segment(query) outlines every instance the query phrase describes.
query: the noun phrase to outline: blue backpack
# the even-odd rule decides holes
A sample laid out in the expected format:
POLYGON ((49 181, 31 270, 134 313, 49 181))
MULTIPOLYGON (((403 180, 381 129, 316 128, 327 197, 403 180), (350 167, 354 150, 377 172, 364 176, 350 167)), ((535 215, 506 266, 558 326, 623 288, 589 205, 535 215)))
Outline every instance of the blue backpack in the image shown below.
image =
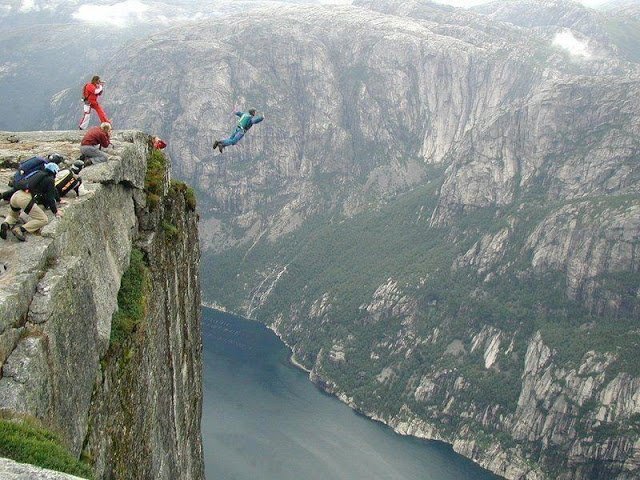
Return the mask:
POLYGON ((24 161, 19 164, 19 167, 13 178, 9 182, 9 186, 16 187, 21 181, 26 179, 30 177, 38 171, 43 170, 48 161, 41 157, 36 156, 24 161))

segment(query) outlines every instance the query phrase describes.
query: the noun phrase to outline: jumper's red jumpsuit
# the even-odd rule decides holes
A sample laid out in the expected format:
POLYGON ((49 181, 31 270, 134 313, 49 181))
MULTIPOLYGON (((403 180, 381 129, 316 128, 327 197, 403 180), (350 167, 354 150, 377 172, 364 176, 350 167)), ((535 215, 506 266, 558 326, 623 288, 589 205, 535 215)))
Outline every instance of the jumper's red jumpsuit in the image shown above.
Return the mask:
POLYGON ((95 110, 101 122, 107 122, 111 123, 106 114, 98 102, 98 96, 102 94, 103 90, 103 84, 95 85, 92 83, 88 83, 84 86, 83 93, 85 100, 83 107, 83 116, 80 121, 79 128, 83 130, 87 127, 89 122, 91 109, 95 110))

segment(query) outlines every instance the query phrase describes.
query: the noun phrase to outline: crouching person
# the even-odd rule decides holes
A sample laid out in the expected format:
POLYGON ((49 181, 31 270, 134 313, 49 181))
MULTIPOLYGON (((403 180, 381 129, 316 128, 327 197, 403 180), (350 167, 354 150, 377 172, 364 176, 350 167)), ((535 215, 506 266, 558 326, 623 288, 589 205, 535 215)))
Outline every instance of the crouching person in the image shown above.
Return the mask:
POLYGON ((86 165, 105 162, 108 160, 108 155, 101 149, 108 148, 111 143, 110 136, 112 128, 110 123, 104 122, 98 127, 91 127, 84 136, 81 141, 80 152, 85 161, 86 165))
POLYGON ((55 185, 59 199, 63 197, 73 190, 76 194, 76 198, 87 193, 87 192, 82 183, 82 178, 78 175, 84 166, 84 162, 80 160, 76 160, 70 168, 59 171, 55 178, 55 185))
POLYGON ((57 209, 56 203, 58 199, 54 178, 60 168, 54 163, 48 163, 43 170, 39 171, 18 185, 18 189, 12 196, 10 200, 10 211, 5 222, 0 225, 0 237, 6 240, 9 229, 19 241, 26 241, 26 233, 35 233, 43 227, 48 224, 48 217, 36 202, 40 201, 54 213, 56 217, 60 217, 64 214, 57 209), (17 225, 21 210, 31 218, 23 225, 17 225))

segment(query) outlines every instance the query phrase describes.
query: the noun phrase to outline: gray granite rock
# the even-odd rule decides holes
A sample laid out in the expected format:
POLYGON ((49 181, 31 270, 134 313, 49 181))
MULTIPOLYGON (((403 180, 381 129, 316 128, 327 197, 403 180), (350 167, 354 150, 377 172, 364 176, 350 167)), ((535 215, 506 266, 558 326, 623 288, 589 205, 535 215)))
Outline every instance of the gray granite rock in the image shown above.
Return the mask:
MULTIPOLYGON (((91 456, 96 478, 111 478, 115 470, 120 478, 204 479, 200 433, 200 416, 202 403, 198 233, 196 213, 188 209, 182 192, 170 192, 169 159, 164 172, 161 201, 152 212, 147 206, 143 190, 151 137, 139 132, 118 132, 113 136, 114 149, 107 163, 86 167, 81 173, 89 193, 77 198, 72 195, 60 208, 64 216, 50 219, 39 235, 28 235, 25 244, 12 237, 2 241, 1 261, 6 267, 0 278, 0 408, 35 417, 59 431, 67 448, 78 457, 84 452, 91 456), (124 346, 109 351, 113 315, 118 310, 118 292, 134 246, 145 252, 151 283, 144 320, 124 346), (164 237, 163 222, 171 222, 182 233, 170 242, 164 237)), ((0 157, 11 160, 55 150, 71 160, 78 154, 80 132, 0 132, 0 157)), ((7 214, 7 205, 0 205, 0 214, 7 214)), ((34 476, 14 478, 67 478, 34 476)))
POLYGON ((4 458, 0 458, 0 477, 4 480, 82 480, 80 477, 40 468, 27 464, 20 463, 4 458))

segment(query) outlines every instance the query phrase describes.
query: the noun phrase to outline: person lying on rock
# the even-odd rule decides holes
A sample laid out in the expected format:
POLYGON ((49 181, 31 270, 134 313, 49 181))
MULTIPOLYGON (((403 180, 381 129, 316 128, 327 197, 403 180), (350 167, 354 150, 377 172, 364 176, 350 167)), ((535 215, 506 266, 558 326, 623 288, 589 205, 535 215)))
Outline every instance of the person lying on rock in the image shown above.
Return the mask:
POLYGON ((259 123, 264 119, 264 115, 256 115, 256 109, 249 109, 248 112, 244 112, 238 111, 234 114, 239 117, 235 129, 229 138, 221 140, 216 140, 213 145, 214 151, 217 147, 222 154, 224 147, 237 144, 243 137, 248 130, 255 124, 259 123))
POLYGON ((90 165, 93 163, 102 163, 108 161, 108 155, 101 150, 104 148, 108 148, 111 143, 110 136, 112 129, 111 124, 107 122, 103 122, 100 127, 94 126, 89 129, 82 139, 80 148, 81 156, 85 163, 85 165, 90 165))
POLYGON ((55 186, 55 177, 59 170, 58 164, 48 163, 43 170, 39 171, 30 177, 23 180, 17 185, 18 189, 12 196, 10 200, 10 210, 5 222, 0 225, 0 238, 6 240, 9 229, 19 241, 26 241, 26 233, 35 233, 50 222, 44 211, 38 206, 37 201, 41 200, 45 207, 49 207, 56 217, 61 217, 64 213, 58 209, 56 204, 59 199, 55 186), (21 210, 31 218, 23 225, 17 225, 21 210))

